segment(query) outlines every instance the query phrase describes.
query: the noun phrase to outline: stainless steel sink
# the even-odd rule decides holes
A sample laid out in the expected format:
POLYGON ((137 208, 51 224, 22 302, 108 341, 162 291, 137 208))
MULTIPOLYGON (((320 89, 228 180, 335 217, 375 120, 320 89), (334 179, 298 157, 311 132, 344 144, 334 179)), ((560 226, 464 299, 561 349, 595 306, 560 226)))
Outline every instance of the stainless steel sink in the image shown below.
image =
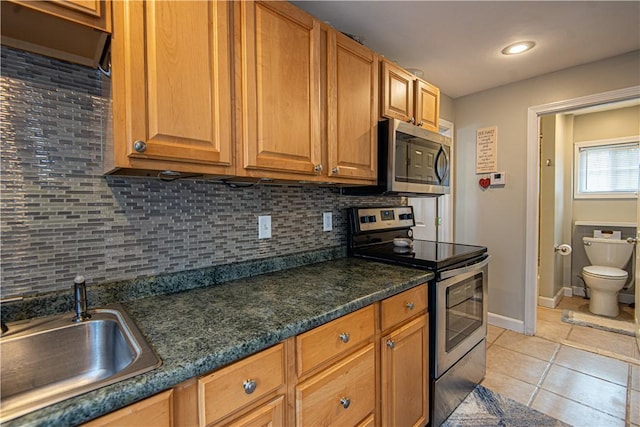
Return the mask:
POLYGON ((4 422, 49 405, 143 373, 160 366, 161 362, 122 307, 111 306, 106 308, 90 310, 91 319, 76 323, 72 321, 74 314, 70 313, 8 324, 8 330, 0 339, 1 368, 0 377, 0 422, 4 422))

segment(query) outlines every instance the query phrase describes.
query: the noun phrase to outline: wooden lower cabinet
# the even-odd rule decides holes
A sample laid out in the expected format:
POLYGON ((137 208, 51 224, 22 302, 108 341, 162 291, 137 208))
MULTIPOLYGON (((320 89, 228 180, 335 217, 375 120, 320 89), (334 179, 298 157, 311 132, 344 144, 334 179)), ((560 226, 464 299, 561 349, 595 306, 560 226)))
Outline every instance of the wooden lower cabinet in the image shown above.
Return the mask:
POLYGON ((421 426, 427 424, 428 416, 429 389, 428 384, 428 332, 426 315, 422 315, 408 323, 394 330, 381 338, 381 420, 383 426, 421 426))
POLYGON ((239 411, 275 394, 279 397, 278 392, 284 392, 286 385, 284 344, 282 343, 198 379, 198 408, 200 425, 225 425, 228 418, 239 411))
POLYGON ((173 390, 168 390, 96 419, 84 425, 86 427, 139 427, 143 426, 166 427, 173 426, 173 390))
POLYGON ((315 426, 320 425, 355 426, 369 417, 375 410, 375 353, 373 344, 369 344, 313 377, 299 384, 296 388, 296 426, 315 426))
POLYGON ((421 285, 334 320, 206 375, 186 381, 169 390, 92 421, 86 426, 175 426, 184 427, 207 426, 257 427, 304 426, 375 427, 420 426, 428 424, 428 331, 426 285, 421 285))
POLYGON ((285 396, 279 396, 274 399, 262 405, 243 416, 242 416, 226 425, 230 427, 273 427, 286 425, 285 418, 285 396))

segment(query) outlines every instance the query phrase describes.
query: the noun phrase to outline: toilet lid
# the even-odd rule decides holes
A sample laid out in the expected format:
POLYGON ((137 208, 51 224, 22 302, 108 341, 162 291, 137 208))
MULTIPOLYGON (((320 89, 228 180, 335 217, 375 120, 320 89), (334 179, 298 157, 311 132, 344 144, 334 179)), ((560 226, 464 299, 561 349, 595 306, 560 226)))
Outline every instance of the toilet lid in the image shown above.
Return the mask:
POLYGON ((598 277, 607 278, 626 278, 629 274, 625 271, 617 268, 604 266, 586 266, 583 270, 584 273, 590 275, 598 277))

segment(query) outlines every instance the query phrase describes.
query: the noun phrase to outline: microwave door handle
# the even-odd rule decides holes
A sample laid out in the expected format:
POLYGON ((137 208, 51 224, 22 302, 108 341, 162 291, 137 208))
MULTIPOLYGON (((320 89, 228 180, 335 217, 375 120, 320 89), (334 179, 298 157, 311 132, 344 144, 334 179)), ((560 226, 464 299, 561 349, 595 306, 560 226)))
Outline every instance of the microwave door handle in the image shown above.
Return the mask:
POLYGON ((445 151, 441 146, 435 158, 435 168, 434 168, 436 176, 437 177, 439 182, 443 182, 447 176, 449 171, 448 164, 448 159, 445 151), (442 157, 443 155, 445 160, 444 165, 444 172, 441 177, 439 173, 439 169, 438 167, 441 155, 442 157))

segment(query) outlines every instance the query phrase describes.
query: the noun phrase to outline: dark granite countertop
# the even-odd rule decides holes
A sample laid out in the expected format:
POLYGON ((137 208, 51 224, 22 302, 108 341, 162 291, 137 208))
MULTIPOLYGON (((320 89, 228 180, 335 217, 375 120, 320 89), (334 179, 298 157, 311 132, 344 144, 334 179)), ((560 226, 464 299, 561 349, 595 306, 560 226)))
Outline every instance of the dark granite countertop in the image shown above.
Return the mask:
POLYGON ((163 362, 161 367, 144 374, 50 406, 6 423, 5 426, 75 425, 105 414, 174 386, 190 378, 201 375, 370 304, 430 280, 434 276, 430 272, 353 258, 342 258, 226 282, 213 286, 200 288, 172 294, 154 296, 122 303, 163 362))

